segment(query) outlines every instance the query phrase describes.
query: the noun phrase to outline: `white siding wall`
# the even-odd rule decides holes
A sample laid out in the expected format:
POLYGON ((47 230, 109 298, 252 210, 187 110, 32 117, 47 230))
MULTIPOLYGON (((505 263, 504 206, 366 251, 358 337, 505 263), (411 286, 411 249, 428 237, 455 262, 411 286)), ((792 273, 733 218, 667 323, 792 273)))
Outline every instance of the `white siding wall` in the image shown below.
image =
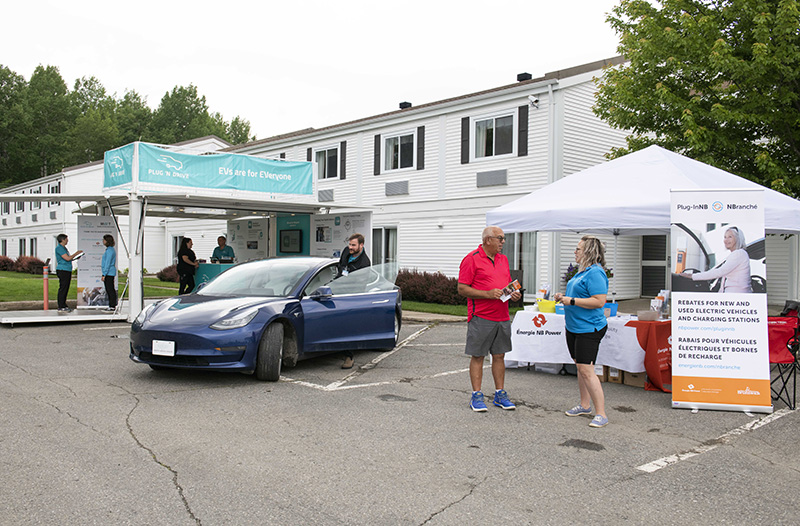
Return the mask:
POLYGON ((782 235, 766 235, 766 273, 768 301, 769 305, 783 305, 785 300, 798 299, 797 282, 795 278, 798 272, 798 245, 797 234, 787 238, 782 235))
MULTIPOLYGON (((640 262, 641 252, 641 236, 617 236, 616 243, 616 264, 614 263, 615 243, 614 235, 599 235, 597 236, 606 246, 606 268, 611 268, 614 274, 609 280, 609 300, 615 290, 617 300, 638 298, 640 294, 641 270, 640 262), (614 279, 616 277, 616 289, 614 279)), ((563 292, 567 289, 563 278, 570 264, 575 262, 574 251, 583 234, 561 234, 559 256, 558 284, 555 290, 563 292)))
POLYGON ((604 122, 594 115, 591 108, 594 104, 594 94, 597 88, 593 82, 586 82, 562 91, 564 100, 562 105, 564 118, 563 137, 563 174, 571 174, 595 165, 602 161, 605 154, 609 153, 612 147, 625 145, 626 131, 612 129, 604 122))

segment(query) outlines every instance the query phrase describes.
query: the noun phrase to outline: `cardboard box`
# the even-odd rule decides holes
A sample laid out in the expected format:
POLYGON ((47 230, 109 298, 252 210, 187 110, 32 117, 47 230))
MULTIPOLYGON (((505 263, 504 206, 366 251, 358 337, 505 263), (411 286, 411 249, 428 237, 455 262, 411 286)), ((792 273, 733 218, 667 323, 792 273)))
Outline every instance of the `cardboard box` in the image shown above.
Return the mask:
POLYGON ((603 365, 599 365, 595 364, 594 366, 596 375, 601 382, 608 382, 608 367, 603 365))
POLYGON ((607 376, 607 381, 613 383, 623 383, 623 371, 612 367, 608 367, 607 376))
POLYGON ((644 388, 646 379, 646 372, 636 373, 624 372, 623 378, 623 383, 626 385, 630 385, 636 387, 644 388))

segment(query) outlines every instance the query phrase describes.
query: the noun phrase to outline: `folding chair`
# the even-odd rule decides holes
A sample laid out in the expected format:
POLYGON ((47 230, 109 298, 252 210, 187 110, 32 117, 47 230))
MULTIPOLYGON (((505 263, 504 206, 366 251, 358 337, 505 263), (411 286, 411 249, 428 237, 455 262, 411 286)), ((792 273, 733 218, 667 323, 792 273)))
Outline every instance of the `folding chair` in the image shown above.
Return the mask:
POLYGON ((781 400, 793 411, 796 407, 796 385, 797 373, 800 368, 800 362, 798 362, 798 353, 800 349, 800 318, 797 313, 800 309, 800 302, 788 300, 779 317, 768 317, 769 346, 772 400, 781 400))

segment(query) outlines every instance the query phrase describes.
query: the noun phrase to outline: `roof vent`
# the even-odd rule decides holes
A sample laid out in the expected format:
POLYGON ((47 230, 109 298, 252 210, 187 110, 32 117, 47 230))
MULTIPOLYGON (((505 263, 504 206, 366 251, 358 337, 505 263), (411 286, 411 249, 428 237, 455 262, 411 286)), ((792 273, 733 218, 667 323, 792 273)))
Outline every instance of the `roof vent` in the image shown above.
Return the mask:
POLYGON ((530 73, 524 72, 526 73, 519 73, 517 76, 517 81, 520 82, 530 80, 532 79, 532 75, 530 73))
POLYGON ((412 104, 409 102, 403 102, 399 103, 399 108, 402 109, 407 109, 412 107, 412 104))

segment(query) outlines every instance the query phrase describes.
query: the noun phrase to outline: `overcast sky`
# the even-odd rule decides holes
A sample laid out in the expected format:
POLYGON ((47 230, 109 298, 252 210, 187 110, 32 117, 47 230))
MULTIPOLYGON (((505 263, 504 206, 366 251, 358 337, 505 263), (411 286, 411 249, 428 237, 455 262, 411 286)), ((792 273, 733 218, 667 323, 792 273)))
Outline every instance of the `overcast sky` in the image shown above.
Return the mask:
POLYGON ((57 66, 70 90, 77 78, 93 76, 119 98, 129 89, 139 92, 155 110, 164 94, 175 86, 195 84, 212 112, 220 112, 227 121, 238 115, 250 121, 252 133, 262 138, 310 127, 316 128, 395 110, 402 100, 417 105, 516 82, 516 73, 529 72, 536 78, 548 72, 616 56, 618 39, 604 19, 617 0, 488 0, 321 1, 290 0, 283 2, 140 0, 136 2, 73 0, 49 1, 9 2, 3 8, 3 29, 0 33, 0 63, 28 80, 38 64, 57 66))

